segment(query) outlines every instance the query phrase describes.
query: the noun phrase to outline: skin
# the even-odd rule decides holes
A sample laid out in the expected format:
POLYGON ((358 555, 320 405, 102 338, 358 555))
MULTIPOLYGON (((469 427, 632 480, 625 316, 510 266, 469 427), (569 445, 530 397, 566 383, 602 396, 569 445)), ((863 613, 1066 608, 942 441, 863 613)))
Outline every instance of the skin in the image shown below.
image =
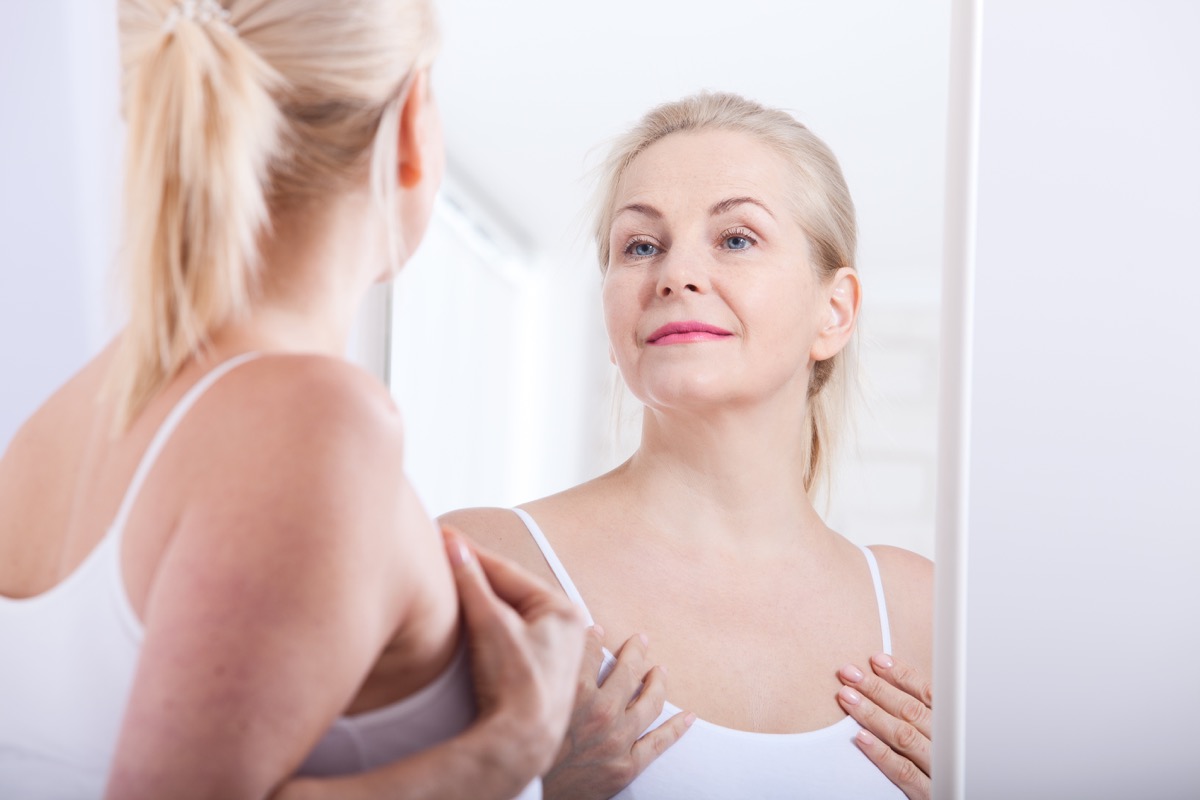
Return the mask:
MULTIPOLYGON (((588 483, 523 506, 538 520, 604 630, 591 641, 568 742, 558 765, 546 778, 547 797, 611 796, 687 730, 682 714, 658 740, 638 739, 646 716, 662 707, 662 668, 669 670, 669 698, 676 705, 723 727, 770 733, 806 732, 836 723, 847 714, 838 701, 840 667, 864 663, 881 649, 878 614, 868 566, 857 547, 824 524, 803 489, 803 410, 813 365, 840 352, 854 333, 862 291, 856 273, 848 268, 821 279, 812 265, 810 243, 788 205, 786 164, 770 149, 745 133, 713 130, 672 134, 647 148, 628 168, 618 192, 603 287, 604 314, 614 363, 645 408, 641 446, 626 464, 588 483), (695 319, 730 332, 718 340, 656 346, 648 340, 661 325, 695 319), (599 641, 628 661, 610 698, 594 682, 599 641), (649 710, 618 701, 642 677, 655 687, 649 710), (589 744, 588 725, 612 717, 606 744, 589 744), (804 608, 801 615, 763 613, 763 609, 804 608), (650 642, 624 655, 639 633, 650 642)), ((889 611, 895 653, 920 674, 930 674, 932 654, 932 566, 928 560, 898 548, 875 545, 889 611)), ((549 581, 554 578, 522 523, 507 509, 469 509, 445 518, 549 581)), ((861 690, 878 695, 876 685, 860 682, 861 690)))
MULTIPOLYGON (((102 537, 154 432, 182 394, 217 363, 249 350, 266 355, 227 374, 206 393, 179 425, 143 486, 125 530, 121 556, 126 591, 146 634, 107 789, 108 797, 372 797, 510 797, 548 766, 566 723, 583 641, 578 615, 551 590, 506 563, 450 540, 451 557, 404 475, 402 421, 384 386, 341 359, 358 302, 386 269, 383 234, 365 176, 354 189, 272 218, 272 235, 262 243, 263 285, 249 315, 211 332, 212 349, 186 363, 122 434, 110 436, 113 407, 99 398, 113 346, 72 377, 23 427, 0 462, 0 594, 27 598, 50 590, 73 571, 102 537), (462 736, 404 761, 350 779, 284 783, 336 717, 393 703, 426 685, 443 670, 456 650, 461 631, 459 591, 479 689, 480 721, 462 736)), ((443 166, 440 124, 424 72, 417 75, 402 110, 399 143, 399 231, 406 259, 425 231, 443 166)))

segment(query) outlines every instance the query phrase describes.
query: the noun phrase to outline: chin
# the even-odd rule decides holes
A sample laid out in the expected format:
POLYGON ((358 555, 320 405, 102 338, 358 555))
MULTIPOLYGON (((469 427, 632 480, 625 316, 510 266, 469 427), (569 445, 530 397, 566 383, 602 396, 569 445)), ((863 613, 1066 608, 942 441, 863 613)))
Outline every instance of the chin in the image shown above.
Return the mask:
POLYGON ((745 392, 729 375, 713 376, 701 376, 691 375, 684 379, 668 381, 656 381, 646 384, 633 392, 642 403, 652 408, 660 410, 683 409, 696 410, 708 407, 717 407, 745 400, 745 392))

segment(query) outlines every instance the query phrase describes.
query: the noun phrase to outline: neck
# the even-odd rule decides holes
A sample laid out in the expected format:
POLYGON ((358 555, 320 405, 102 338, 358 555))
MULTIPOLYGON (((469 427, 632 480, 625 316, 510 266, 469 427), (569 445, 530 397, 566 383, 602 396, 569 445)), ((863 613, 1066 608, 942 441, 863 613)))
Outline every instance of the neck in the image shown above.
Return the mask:
POLYGON ((275 215, 270 233, 262 237, 259 287, 248 314, 213 334, 218 346, 344 355, 358 307, 371 285, 383 271, 386 262, 379 214, 366 192, 354 192, 275 215))
POLYGON ((760 542, 766 551, 774 549, 783 541, 816 543, 827 536, 828 530, 815 510, 804 488, 804 406, 780 398, 772 402, 712 413, 697 414, 645 409, 640 448, 621 470, 651 520, 662 520, 661 531, 688 537, 694 544, 697 535, 707 537, 706 545, 719 547, 722 541, 744 552, 748 543, 760 542))

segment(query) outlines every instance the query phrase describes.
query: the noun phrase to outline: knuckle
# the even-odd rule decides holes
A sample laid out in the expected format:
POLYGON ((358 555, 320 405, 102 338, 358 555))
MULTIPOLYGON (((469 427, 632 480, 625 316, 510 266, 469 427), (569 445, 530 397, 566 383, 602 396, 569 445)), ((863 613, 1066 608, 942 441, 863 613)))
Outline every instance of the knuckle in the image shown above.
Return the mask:
POLYGON ((909 698, 901 704, 899 711, 902 719, 910 723, 918 723, 923 721, 928 714, 928 709, 923 702, 915 698, 909 698))
POLYGON ((599 773, 601 777, 598 783, 614 793, 618 792, 634 780, 637 776, 638 771, 631 757, 609 759, 599 773))
POLYGON ((919 691, 919 696, 925 706, 931 708, 933 704, 933 695, 932 684, 929 682, 924 682, 919 691))
POLYGON ((894 733, 894 738, 897 749, 904 751, 911 751, 917 746, 920 736, 916 729, 910 725, 906 724, 899 724, 894 733))
POLYGON ((916 785, 920 780, 922 775, 915 765, 910 761, 906 759, 901 759, 896 769, 896 774, 897 782, 902 785, 916 785))
POLYGON ((580 672, 577 676, 575 688, 577 704, 582 704, 598 689, 595 676, 585 670, 580 672))
POLYGON ((614 672, 619 674, 621 683, 627 686, 632 687, 640 682, 639 670, 633 664, 629 659, 622 657, 617 663, 614 672))

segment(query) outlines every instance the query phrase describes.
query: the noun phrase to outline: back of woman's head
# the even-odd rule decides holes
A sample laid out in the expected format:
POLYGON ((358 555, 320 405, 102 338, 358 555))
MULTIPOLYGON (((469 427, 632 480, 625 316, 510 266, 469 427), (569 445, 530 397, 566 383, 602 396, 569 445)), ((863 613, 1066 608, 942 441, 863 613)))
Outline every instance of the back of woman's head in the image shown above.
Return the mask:
POLYGON ((370 175, 385 216, 394 202, 395 146, 405 76, 429 63, 437 42, 433 14, 427 0, 119 0, 119 16, 126 140, 123 264, 129 289, 129 320, 119 346, 114 376, 119 421, 123 426, 203 345, 214 328, 245 313, 256 289, 259 267, 258 242, 273 215, 356 185, 370 175))
MULTIPOLYGON (((628 133, 617 139, 601 169, 595 234, 601 270, 606 270, 610 260, 609 235, 621 182, 630 165, 649 147, 672 134, 710 130, 736 131, 753 137, 774 149, 790 171, 788 187, 792 209, 811 246, 813 266, 820 278, 828 281, 841 267, 855 268, 856 228, 854 207, 837 159, 825 143, 787 112, 766 107, 735 94, 704 92, 652 108, 628 133)), ((810 377, 805 428, 805 490, 813 494, 829 472, 834 444, 845 414, 854 342, 834 356, 816 364, 810 377)))

